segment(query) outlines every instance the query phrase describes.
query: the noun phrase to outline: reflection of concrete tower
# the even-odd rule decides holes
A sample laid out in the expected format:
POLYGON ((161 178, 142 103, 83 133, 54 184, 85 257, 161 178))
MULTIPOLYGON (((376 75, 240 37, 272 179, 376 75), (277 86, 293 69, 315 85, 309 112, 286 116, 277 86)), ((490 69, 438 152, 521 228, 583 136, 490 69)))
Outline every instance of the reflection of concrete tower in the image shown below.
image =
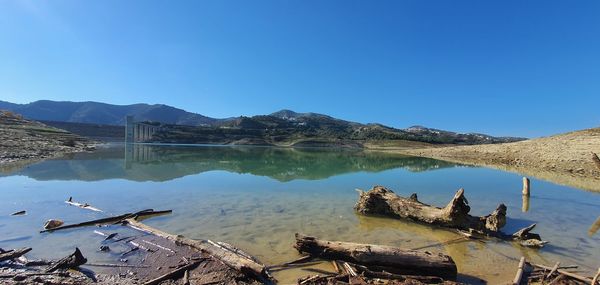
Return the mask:
POLYGON ((133 156, 133 146, 131 143, 135 142, 134 141, 134 129, 133 116, 126 116, 125 137, 125 169, 130 169, 133 156))
POLYGON ((134 127, 133 116, 126 116, 126 120, 125 137, 125 143, 131 143, 135 142, 134 139, 134 127))

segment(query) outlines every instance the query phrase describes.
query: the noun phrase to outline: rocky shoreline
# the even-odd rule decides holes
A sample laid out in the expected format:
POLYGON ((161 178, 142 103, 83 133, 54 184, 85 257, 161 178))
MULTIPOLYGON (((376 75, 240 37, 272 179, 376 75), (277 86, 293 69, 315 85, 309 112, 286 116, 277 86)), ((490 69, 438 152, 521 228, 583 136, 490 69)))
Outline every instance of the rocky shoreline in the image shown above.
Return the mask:
POLYGON ((25 119, 19 115, 10 112, 0 111, 0 165, 4 166, 25 161, 37 160, 49 158, 71 153, 87 151, 94 151, 96 142, 60 129, 48 126, 39 122, 25 119))

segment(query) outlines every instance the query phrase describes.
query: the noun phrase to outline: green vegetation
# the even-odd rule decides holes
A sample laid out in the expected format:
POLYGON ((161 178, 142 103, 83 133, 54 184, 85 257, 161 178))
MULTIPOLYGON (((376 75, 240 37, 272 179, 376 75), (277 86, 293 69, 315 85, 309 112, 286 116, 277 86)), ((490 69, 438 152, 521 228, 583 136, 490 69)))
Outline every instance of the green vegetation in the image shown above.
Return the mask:
POLYGON ((247 144, 293 146, 324 146, 331 145, 361 147, 367 143, 371 143, 389 145, 394 145, 393 141, 411 141, 432 144, 479 144, 508 142, 521 140, 517 138, 499 138, 478 134, 462 134, 420 127, 414 127, 406 129, 397 129, 377 124, 362 124, 336 119, 325 115, 310 113, 301 114, 286 110, 271 114, 251 117, 241 117, 221 122, 212 126, 195 127, 191 126, 169 125, 163 125, 161 131, 153 137, 153 141, 168 143, 213 144, 247 144))

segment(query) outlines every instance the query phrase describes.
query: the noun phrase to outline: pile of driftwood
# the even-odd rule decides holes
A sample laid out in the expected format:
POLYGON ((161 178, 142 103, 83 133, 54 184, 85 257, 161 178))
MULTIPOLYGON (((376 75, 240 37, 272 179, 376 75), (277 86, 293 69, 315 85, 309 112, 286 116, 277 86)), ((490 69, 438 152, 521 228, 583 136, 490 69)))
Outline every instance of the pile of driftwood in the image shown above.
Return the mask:
MULTIPOLYGON (((30 261, 22 256, 32 248, 26 248, 8 251, 0 250, 0 284, 170 284, 176 280, 180 284, 269 284, 275 281, 268 273, 265 266, 252 256, 226 243, 203 240, 192 240, 182 236, 169 234, 143 224, 142 220, 151 217, 171 213, 171 211, 156 211, 149 209, 141 211, 73 224, 64 225, 60 222, 41 231, 41 234, 88 226, 99 226, 122 225, 128 227, 120 232, 114 226, 105 228, 115 232, 107 233, 100 230, 94 230, 99 236, 100 251, 110 252, 115 259, 114 263, 89 263, 78 248, 74 253, 62 259, 54 261, 36 260, 30 261), (104 274, 93 274, 87 267, 104 267, 104 274), (131 229, 139 234, 130 235, 131 229)), ((65 203, 88 210, 101 211, 89 205, 75 202, 70 199, 65 203)))
POLYGON ((512 285, 523 284, 561 285, 580 284, 596 285, 600 280, 600 267, 594 278, 589 278, 566 270, 577 268, 577 266, 561 266, 560 262, 557 262, 553 267, 527 262, 523 256, 519 261, 518 269, 513 282, 512 285))
POLYGON ((357 212, 367 215, 378 215, 411 220, 418 222, 450 228, 459 229, 463 234, 471 236, 485 236, 517 241, 520 245, 531 247, 541 247, 548 242, 543 241, 539 235, 530 232, 536 226, 533 224, 512 234, 506 234, 500 231, 506 223, 506 205, 500 204, 491 214, 484 216, 473 216, 469 214, 470 208, 463 189, 459 189, 449 203, 445 207, 440 208, 423 203, 418 200, 416 193, 407 198, 399 196, 392 191, 382 186, 376 186, 367 192, 359 190, 359 199, 355 206, 357 212))

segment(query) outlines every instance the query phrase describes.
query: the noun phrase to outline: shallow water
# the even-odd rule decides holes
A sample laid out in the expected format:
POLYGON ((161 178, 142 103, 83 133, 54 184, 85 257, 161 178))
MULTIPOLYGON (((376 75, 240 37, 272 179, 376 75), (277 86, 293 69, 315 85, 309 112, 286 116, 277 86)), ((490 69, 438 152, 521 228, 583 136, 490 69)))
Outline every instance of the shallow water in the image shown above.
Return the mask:
MULTIPOLYGON (((476 278, 486 279, 489 284, 505 283, 513 278, 519 256, 551 266, 557 260, 566 265, 578 264, 580 269, 590 273, 600 266, 600 234, 596 233, 600 219, 600 195, 533 179, 528 211, 522 212, 521 177, 515 174, 484 168, 468 167, 430 159, 352 150, 269 148, 265 147, 176 146, 137 146, 125 149, 121 146, 103 149, 91 154, 78 154, 65 158, 44 161, 0 177, 0 248, 32 246, 31 257, 57 258, 69 253, 78 245, 91 262, 108 262, 107 257, 96 251, 99 245, 91 227, 48 234, 37 233, 47 218, 59 218, 69 223, 149 208, 174 210, 174 214, 150 219, 144 222, 166 231, 191 237, 229 242, 251 253, 268 265, 293 260, 298 255, 291 245, 297 232, 329 239, 394 245, 406 248, 416 248, 435 244, 425 250, 448 253, 457 263, 462 280, 471 282, 476 278), (509 219, 504 231, 510 232, 534 222, 538 224, 536 232, 551 243, 541 250, 527 249, 511 243, 492 241, 484 243, 469 241, 443 245, 434 245, 460 237, 451 231, 392 219, 359 216, 352 211, 357 198, 354 188, 369 189, 374 185, 384 185, 405 196, 417 191, 420 201, 442 207, 450 200, 458 188, 464 187, 474 215, 488 214, 501 202, 507 205, 509 219), (63 202, 70 196, 104 210, 107 213, 96 213, 69 206, 63 202), (8 216, 17 210, 27 210, 26 216, 8 216)), ((274 273, 282 284, 294 282, 299 275, 309 275, 311 271, 289 270, 274 273)), ((332 271, 330 264, 324 263, 316 267, 332 271)))

